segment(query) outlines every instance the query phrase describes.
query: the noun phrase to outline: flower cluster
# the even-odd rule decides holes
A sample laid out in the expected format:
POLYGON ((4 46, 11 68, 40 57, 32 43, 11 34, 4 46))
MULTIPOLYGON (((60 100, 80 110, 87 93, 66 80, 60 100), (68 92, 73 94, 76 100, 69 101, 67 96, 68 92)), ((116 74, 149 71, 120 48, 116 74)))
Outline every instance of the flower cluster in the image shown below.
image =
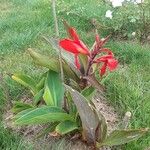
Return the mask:
POLYGON ((93 64, 98 64, 96 65, 101 67, 99 68, 100 76, 103 76, 106 72, 107 68, 111 71, 112 71, 117 68, 118 62, 114 57, 114 56, 113 52, 110 49, 106 48, 103 47, 106 42, 108 41, 109 37, 109 36, 104 39, 100 39, 99 35, 97 33, 96 35, 95 42, 92 50, 90 51, 88 48, 82 41, 79 37, 76 31, 73 27, 69 27, 68 30, 68 32, 70 36, 70 38, 62 39, 59 42, 60 47, 61 47, 65 50, 69 52, 74 54, 75 58, 75 64, 76 66, 80 71, 79 55, 80 54, 86 55, 88 57, 88 61, 86 75, 88 75, 93 64), (102 54, 106 53, 105 54, 105 55, 102 54))

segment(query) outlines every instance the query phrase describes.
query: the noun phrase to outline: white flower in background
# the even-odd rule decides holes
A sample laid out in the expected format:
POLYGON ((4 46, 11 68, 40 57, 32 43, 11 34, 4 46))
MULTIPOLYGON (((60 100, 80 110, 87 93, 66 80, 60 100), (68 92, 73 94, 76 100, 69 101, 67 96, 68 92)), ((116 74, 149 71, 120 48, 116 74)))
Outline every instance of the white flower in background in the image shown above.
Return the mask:
POLYGON ((130 21, 131 23, 135 23, 136 21, 135 17, 134 19, 133 17, 130 21))
POLYGON ((122 2, 125 0, 110 0, 110 2, 112 2, 113 7, 117 7, 122 6, 122 2))
POLYGON ((112 18, 112 11, 111 10, 107 10, 105 16, 107 18, 113 19, 112 18))
POLYGON ((136 32, 132 32, 132 36, 135 36, 136 34, 136 32))
POLYGON ((137 1, 135 2, 139 4, 144 2, 144 0, 135 0, 137 1))

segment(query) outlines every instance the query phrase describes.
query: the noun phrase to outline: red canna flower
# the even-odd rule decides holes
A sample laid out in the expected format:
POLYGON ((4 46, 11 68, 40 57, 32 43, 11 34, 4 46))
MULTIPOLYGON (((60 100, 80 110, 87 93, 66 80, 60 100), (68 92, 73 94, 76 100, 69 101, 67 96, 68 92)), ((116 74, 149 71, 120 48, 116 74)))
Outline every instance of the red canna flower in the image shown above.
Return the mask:
POLYGON ((90 53, 88 49, 84 43, 79 39, 79 37, 74 28, 70 27, 69 27, 68 31, 71 39, 63 39, 59 41, 59 45, 64 49, 69 52, 74 54, 75 56, 75 65, 76 65, 78 69, 80 69, 80 65, 79 63, 78 56, 79 54, 90 55, 90 53))
POLYGON ((115 70, 117 68, 118 64, 118 62, 114 57, 113 52, 112 54, 111 50, 107 49, 102 49, 102 52, 106 52, 109 54, 107 55, 102 56, 94 61, 97 63, 103 62, 104 63, 100 69, 100 76, 102 77, 106 72, 107 68, 111 71, 115 70))

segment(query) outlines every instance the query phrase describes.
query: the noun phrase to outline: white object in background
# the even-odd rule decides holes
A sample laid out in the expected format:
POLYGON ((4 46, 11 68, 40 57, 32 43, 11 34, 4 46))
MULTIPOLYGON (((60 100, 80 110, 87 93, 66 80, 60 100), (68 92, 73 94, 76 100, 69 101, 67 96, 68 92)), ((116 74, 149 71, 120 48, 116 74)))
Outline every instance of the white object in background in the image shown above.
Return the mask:
POLYGON ((117 7, 122 6, 122 2, 125 0, 110 0, 111 3, 112 1, 112 5, 113 7, 117 7))
POLYGON ((111 10, 107 10, 105 16, 107 18, 113 19, 112 18, 112 11, 111 10))
POLYGON ((132 36, 135 36, 136 34, 136 32, 132 32, 132 36))
POLYGON ((135 2, 139 4, 144 2, 144 0, 135 0, 137 1, 135 2))

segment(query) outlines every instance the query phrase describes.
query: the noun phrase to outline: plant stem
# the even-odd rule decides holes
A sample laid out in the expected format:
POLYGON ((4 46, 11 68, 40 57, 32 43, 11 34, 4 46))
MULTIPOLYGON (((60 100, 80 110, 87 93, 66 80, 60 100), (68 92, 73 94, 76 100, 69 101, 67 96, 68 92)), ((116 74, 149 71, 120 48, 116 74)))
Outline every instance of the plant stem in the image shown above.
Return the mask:
POLYGON ((88 76, 89 74, 90 69, 93 63, 94 58, 95 60, 96 55, 95 53, 95 55, 91 57, 88 65, 87 71, 85 75, 88 76))
MULTIPOLYGON (((57 37, 59 37, 59 35, 58 22, 56 12, 56 0, 52 0, 52 9, 54 21, 55 27, 55 32, 57 37)), ((61 49, 59 49, 59 61, 60 65, 61 77, 62 83, 64 80, 63 68, 62 63, 62 58, 61 49)))

